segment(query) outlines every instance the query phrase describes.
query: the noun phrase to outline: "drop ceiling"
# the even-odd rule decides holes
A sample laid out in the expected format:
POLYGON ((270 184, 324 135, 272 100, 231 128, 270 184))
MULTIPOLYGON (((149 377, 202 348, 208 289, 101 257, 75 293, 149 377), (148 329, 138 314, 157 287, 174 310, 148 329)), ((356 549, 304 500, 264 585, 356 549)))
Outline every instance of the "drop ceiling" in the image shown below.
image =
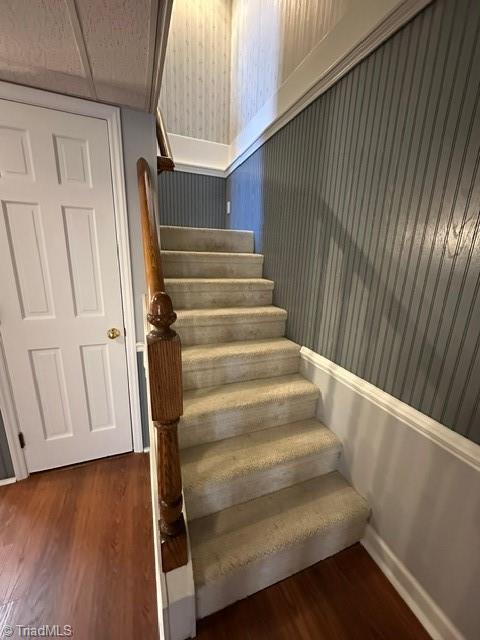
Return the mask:
POLYGON ((0 0, 0 80, 8 81, 65 94, 151 111, 156 109, 172 0, 0 0))

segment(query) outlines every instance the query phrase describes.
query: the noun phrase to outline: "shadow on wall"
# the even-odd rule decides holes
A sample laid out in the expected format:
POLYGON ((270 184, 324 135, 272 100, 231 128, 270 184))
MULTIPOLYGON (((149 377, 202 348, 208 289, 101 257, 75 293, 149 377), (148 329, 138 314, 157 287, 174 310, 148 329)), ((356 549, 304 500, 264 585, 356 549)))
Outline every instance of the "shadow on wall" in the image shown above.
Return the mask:
MULTIPOLYGON (((407 569, 466 638, 477 639, 480 626, 480 615, 475 599, 480 587, 480 542, 478 536, 480 521, 480 504, 477 498, 480 488, 480 477, 478 470, 420 433, 384 408, 334 377, 311 370, 306 374, 322 388, 319 416, 339 437, 343 445, 341 472, 368 501, 372 511, 370 526, 388 546, 400 563, 407 569)), ((430 606, 400 572, 400 581, 414 601, 429 618, 430 606)), ((389 555, 377 548, 377 552, 390 567, 389 555)), ((439 637, 455 637, 439 628, 439 637)))
POLYGON ((473 13, 467 0, 456 3, 437 0, 276 134, 227 178, 227 197, 231 202, 231 227, 255 230, 257 251, 265 254, 265 275, 275 281, 275 303, 288 310, 287 335, 297 342, 309 347, 440 422, 480 444, 480 149, 478 143, 480 128, 480 4, 473 13))
MULTIPOLYGON (((450 421, 445 420, 448 397, 438 395, 438 380, 439 372, 449 379, 448 383, 443 382, 443 391, 447 394, 460 363, 460 358, 451 364, 445 361, 444 344, 433 340, 435 333, 423 333, 426 327, 418 324, 421 307, 414 308, 410 302, 415 293, 411 288, 407 303, 404 296, 410 274, 400 258, 409 252, 407 243, 416 241, 406 223, 393 251, 387 250, 386 243, 378 243, 373 252, 372 240, 365 224, 362 232, 359 222, 356 229, 349 229, 318 193, 309 191, 308 186, 276 181, 277 160, 262 147, 257 153, 254 163, 245 163, 243 172, 228 185, 227 192, 234 206, 241 199, 242 214, 240 227, 255 231, 256 252, 265 252, 265 276, 275 280, 275 303, 288 309, 287 335, 350 370, 449 426, 459 425, 459 415, 463 416, 463 433, 480 443, 480 429, 473 431, 479 420, 479 374, 476 378, 477 395, 471 393, 465 406, 466 394, 459 395, 456 411, 450 421), (415 338, 419 332, 423 334, 415 377, 421 384, 414 386, 412 373, 415 338), (308 218, 300 214, 308 206, 314 213, 308 218), (270 216, 268 237, 265 237, 265 216, 270 216), (273 219, 283 212, 284 216, 277 227, 273 219), (296 288, 297 296, 292 300, 291 289, 296 288), (376 317, 372 313, 372 309, 381 311, 376 317), (359 236, 367 248, 360 246, 359 236)), ((478 214, 469 220, 462 220, 456 233, 455 256, 466 245, 461 240, 468 236, 474 246, 479 239, 480 219, 478 214)), ((476 303, 477 287, 472 293, 472 306, 476 303)), ((480 338, 473 352, 474 361, 480 338)))

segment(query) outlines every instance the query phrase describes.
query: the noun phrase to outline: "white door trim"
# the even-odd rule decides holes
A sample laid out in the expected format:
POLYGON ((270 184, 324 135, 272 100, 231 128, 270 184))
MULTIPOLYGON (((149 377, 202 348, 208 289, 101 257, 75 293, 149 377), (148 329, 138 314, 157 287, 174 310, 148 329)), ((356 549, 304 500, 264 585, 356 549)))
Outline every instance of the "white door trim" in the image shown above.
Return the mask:
MULTIPOLYGON (((120 111, 118 107, 22 86, 0 81, 0 99, 14 101, 80 115, 104 119, 107 123, 113 192, 122 299, 122 307, 124 316, 126 353, 133 446, 135 452, 143 452, 143 444, 141 420, 134 315, 134 307, 130 249, 129 245, 128 226, 120 111)), ((11 414, 4 417, 8 441, 17 479, 26 478, 28 474, 23 453, 18 442, 18 425, 11 414)), ((3 379, 7 373, 5 360, 5 373, 0 359, 0 393, 10 392, 3 379)), ((9 397, 13 408, 13 398, 9 397)))

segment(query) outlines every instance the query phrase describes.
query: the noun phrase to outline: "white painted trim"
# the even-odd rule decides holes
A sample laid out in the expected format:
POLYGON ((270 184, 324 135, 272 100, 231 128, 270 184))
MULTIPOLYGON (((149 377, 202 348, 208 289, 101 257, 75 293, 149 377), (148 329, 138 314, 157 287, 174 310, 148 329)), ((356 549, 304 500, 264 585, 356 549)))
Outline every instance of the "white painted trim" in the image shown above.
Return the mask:
POLYGON ((111 117, 107 120, 110 142, 110 152, 117 239, 124 319, 126 352, 131 422, 133 441, 133 450, 138 453, 143 451, 143 440, 141 419, 140 398, 136 349, 136 337, 134 311, 134 302, 127 208, 124 169, 120 109, 113 106, 111 117))
POLYGON ((295 70, 261 108, 229 145, 169 133, 176 168, 181 171, 226 177, 231 173, 271 137, 317 98, 324 93, 354 67, 429 4, 433 0, 366 0, 353 4, 347 14, 338 24, 306 57, 295 70))
POLYGON ((130 413, 134 452, 143 452, 138 375, 136 356, 136 347, 133 292, 130 250, 128 239, 128 225, 121 128, 120 111, 118 107, 99 103, 4 82, 0 82, 0 98, 13 101, 64 111, 70 113, 102 119, 106 120, 108 130, 113 194, 122 296, 122 304, 126 334, 125 338, 127 367, 130 401, 130 413))
POLYGON ((400 420, 407 426, 414 429, 456 457, 476 470, 480 472, 480 446, 469 440, 424 414, 329 360, 306 347, 302 347, 300 353, 303 360, 309 362, 335 379, 339 380, 358 393, 400 420))
POLYGON ((7 478, 2 480, 0 480, 0 486, 3 486, 15 483, 17 481, 15 477, 11 478, 7 478))
POLYGON ((430 635, 433 640, 462 640, 465 638, 446 616, 421 585, 375 531, 371 525, 367 525, 366 531, 361 543, 378 566, 430 635))
POLYGON ((12 392, 11 385, 1 334, 0 335, 0 408, 2 416, 14 472, 17 480, 21 480, 27 478, 29 474, 24 454, 19 442, 18 435, 20 430, 12 392))
POLYGON ((203 175, 215 177, 226 178, 228 174, 227 174, 226 170, 221 170, 213 169, 192 164, 188 164, 175 162, 175 169, 176 171, 203 175))
POLYGON ((223 144, 206 140, 197 139, 172 133, 168 134, 176 169, 182 171, 222 177, 226 177, 225 170, 229 163, 229 158, 230 148, 227 144, 223 144))

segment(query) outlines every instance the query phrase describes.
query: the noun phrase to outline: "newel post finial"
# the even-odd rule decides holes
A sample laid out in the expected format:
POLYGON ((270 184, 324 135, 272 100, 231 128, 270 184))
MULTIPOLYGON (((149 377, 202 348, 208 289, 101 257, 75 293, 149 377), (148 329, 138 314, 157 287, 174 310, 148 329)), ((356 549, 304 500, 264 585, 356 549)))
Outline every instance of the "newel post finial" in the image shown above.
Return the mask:
POLYGON ((177 316, 173 309, 172 303, 168 294, 164 292, 156 292, 152 297, 150 302, 149 311, 147 315, 148 322, 156 328, 150 332, 158 339, 172 339, 176 333, 169 327, 176 321, 177 316))

